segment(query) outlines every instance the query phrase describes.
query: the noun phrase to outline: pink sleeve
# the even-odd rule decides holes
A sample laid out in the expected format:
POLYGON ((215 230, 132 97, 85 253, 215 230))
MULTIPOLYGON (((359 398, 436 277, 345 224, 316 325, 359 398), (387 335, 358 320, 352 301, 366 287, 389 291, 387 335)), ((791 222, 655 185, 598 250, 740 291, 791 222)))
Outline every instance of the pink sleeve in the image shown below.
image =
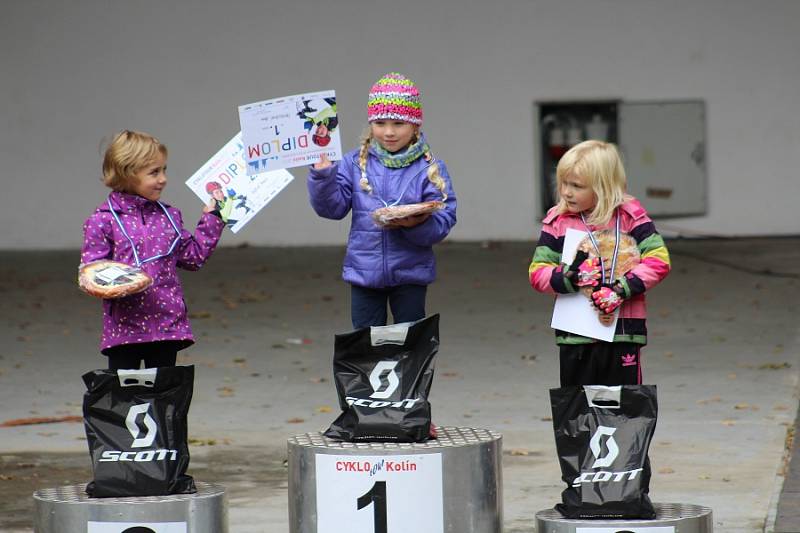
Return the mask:
POLYGON ((184 228, 181 213, 176 210, 178 223, 181 230, 181 240, 178 250, 178 267, 188 270, 199 270, 211 256, 217 245, 226 224, 219 217, 210 213, 204 213, 199 222, 193 235, 184 228))
POLYGON ((101 219, 99 213, 94 213, 85 222, 83 226, 84 238, 81 253, 81 264, 85 264, 91 262, 104 259, 112 259, 112 254, 111 237, 106 232, 105 228, 106 226, 101 219))

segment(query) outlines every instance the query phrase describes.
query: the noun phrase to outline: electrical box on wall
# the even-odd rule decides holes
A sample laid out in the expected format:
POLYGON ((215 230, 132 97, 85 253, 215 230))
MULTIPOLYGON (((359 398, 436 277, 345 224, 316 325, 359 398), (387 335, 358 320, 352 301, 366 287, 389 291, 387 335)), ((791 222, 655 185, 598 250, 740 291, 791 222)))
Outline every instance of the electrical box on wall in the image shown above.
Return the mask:
POLYGON ((595 139, 617 144, 622 154, 628 179, 628 192, 641 200, 650 214, 657 216, 681 216, 703 214, 707 211, 705 140, 705 106, 703 101, 627 102, 620 101, 587 101, 583 102, 537 102, 538 114, 539 147, 541 156, 540 176, 542 213, 555 204, 557 197, 555 170, 559 159, 570 147, 584 140, 595 139))

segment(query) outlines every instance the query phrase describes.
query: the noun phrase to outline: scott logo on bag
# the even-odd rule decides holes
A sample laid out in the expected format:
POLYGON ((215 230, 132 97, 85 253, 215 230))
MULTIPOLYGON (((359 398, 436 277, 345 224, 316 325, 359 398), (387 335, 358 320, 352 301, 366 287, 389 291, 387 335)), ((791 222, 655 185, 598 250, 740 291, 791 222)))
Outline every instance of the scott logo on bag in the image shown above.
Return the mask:
MULTIPOLYGON (((605 426, 599 425, 590 440, 589 446, 595 460, 591 467, 593 469, 606 467, 610 467, 619 455, 619 448, 613 436, 617 429, 605 426), (605 445, 606 451, 605 455, 601 455, 603 451, 603 437, 607 437, 605 440, 605 445)), ((572 483, 572 487, 579 487, 582 483, 615 482, 619 482, 625 479, 632 480, 644 469, 639 468, 633 470, 616 472, 604 470, 583 472, 572 483)))
POLYGON ((373 392, 369 397, 377 400, 364 399, 348 396, 345 399, 348 405, 353 405, 371 408, 381 408, 391 406, 391 407, 408 409, 412 408, 419 399, 407 399, 396 401, 379 401, 391 397, 400 385, 400 381, 395 369, 400 361, 379 361, 370 374, 369 379, 373 392))
POLYGON ((371 373, 369 379, 371 385, 374 391, 370 396, 371 398, 386 399, 392 395, 399 385, 399 379, 395 371, 398 361, 381 361, 375 367, 371 373), (386 373, 386 389, 382 391, 380 390, 383 386, 383 381, 384 373, 386 373))
MULTIPOLYGON (((150 403, 132 405, 129 409, 126 417, 125 424, 132 438, 131 448, 145 448, 151 446, 155 440, 158 430, 156 423, 149 413, 150 403), (147 431, 143 436, 137 420, 142 415, 142 423, 147 431)), ((171 449, 158 449, 154 450, 129 451, 107 450, 103 452, 98 462, 111 462, 122 461, 145 462, 157 460, 166 460, 175 461, 177 457, 177 450, 171 449)))

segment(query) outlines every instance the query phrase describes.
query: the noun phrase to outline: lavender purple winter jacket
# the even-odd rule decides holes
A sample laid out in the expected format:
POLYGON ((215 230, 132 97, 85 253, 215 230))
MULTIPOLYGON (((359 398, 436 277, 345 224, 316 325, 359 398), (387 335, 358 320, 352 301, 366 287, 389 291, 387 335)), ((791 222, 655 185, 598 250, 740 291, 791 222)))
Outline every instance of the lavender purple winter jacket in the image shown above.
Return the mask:
POLYGON ((318 215, 332 219, 342 219, 352 210, 351 225, 343 268, 343 279, 349 283, 370 288, 383 288, 406 284, 428 285, 436 278, 436 268, 432 245, 442 241, 456 223, 456 199, 445 164, 438 159, 439 171, 446 183, 447 199, 446 208, 433 214, 423 223, 412 228, 383 229, 375 224, 369 213, 387 204, 407 204, 442 199, 442 194, 427 177, 428 162, 422 157, 406 168, 386 168, 371 152, 368 158, 366 173, 373 190, 370 195, 360 187, 361 170, 358 165, 358 149, 344 155, 342 160, 325 169, 317 170, 311 167, 308 182, 311 205, 318 215))
MULTIPOLYGON (((117 345, 169 340, 178 342, 181 349, 194 343, 177 269, 198 270, 212 254, 224 228, 224 221, 212 214, 203 214, 193 235, 183 228, 182 216, 178 209, 164 204, 180 231, 180 239, 170 255, 143 264, 142 268, 154 279, 153 285, 143 292, 114 300, 103 300, 103 330, 100 347, 102 352, 117 345)), ((177 234, 159 205, 140 196, 112 191, 110 195, 111 204, 135 244, 140 260, 168 252, 177 234)), ((102 202, 84 224, 84 241, 81 254, 82 263, 106 259, 136 265, 130 244, 112 215, 107 202, 102 202)))

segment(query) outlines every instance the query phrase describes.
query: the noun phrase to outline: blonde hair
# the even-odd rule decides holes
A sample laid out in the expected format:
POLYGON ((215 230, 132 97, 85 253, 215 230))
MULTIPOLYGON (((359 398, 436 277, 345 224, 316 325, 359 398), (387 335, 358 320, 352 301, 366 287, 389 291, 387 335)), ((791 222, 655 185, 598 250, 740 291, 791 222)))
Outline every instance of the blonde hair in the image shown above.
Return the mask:
POLYGON ((566 202, 560 195, 562 185, 567 176, 573 174, 584 178, 595 194, 597 199, 597 203, 589 215, 587 223, 595 225, 605 225, 611 218, 615 209, 626 201, 629 197, 626 193, 627 182, 626 175, 620 154, 614 144, 593 140, 586 140, 572 147, 559 160, 556 171, 559 200, 557 207, 560 214, 568 211, 566 202))
MULTIPOLYGON (((366 173, 366 168, 368 156, 368 149, 372 140, 372 135, 371 128, 368 126, 361 138, 358 163, 361 170, 360 188, 371 195, 372 187, 369 183, 366 173)), ((442 201, 447 200, 446 184, 440 173, 439 166, 428 149, 424 154, 425 160, 431 163, 427 169, 427 177, 442 194, 442 201)), ((419 140, 418 129, 412 141, 412 144, 419 140)))
POLYGON ((136 174, 155 160, 160 153, 165 159, 168 154, 167 147, 156 138, 146 133, 129 130, 122 130, 111 139, 105 151, 102 168, 103 173, 102 182, 114 191, 123 192, 129 191, 136 182, 136 174))

